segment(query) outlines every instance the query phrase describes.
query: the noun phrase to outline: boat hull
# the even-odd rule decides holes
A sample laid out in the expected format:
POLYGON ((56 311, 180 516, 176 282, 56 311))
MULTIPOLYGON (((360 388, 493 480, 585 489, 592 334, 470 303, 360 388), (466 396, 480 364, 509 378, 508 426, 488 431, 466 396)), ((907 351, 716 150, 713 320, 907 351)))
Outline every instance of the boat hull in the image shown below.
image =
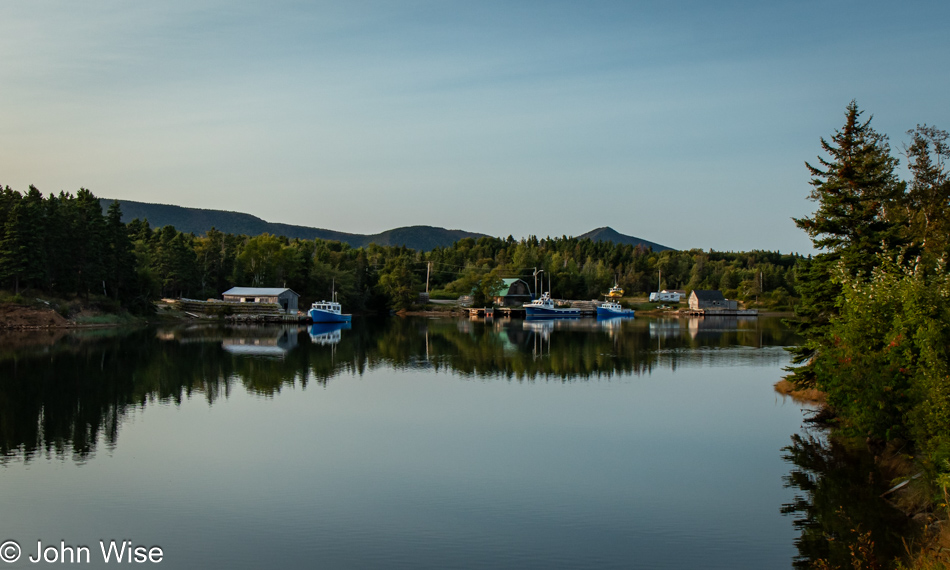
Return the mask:
POLYGON ((525 306, 526 316, 529 318, 553 318, 576 317, 580 317, 581 313, 579 309, 566 309, 534 307, 525 306))
POLYGON ((308 313, 310 320, 314 323, 343 323, 351 321, 351 315, 347 314, 338 314, 327 311, 316 309, 310 309, 308 313))
POLYGON ((628 317, 634 317, 635 313, 635 310, 626 309, 616 310, 612 309, 608 309, 601 307, 597 307, 597 316, 601 318, 628 317))

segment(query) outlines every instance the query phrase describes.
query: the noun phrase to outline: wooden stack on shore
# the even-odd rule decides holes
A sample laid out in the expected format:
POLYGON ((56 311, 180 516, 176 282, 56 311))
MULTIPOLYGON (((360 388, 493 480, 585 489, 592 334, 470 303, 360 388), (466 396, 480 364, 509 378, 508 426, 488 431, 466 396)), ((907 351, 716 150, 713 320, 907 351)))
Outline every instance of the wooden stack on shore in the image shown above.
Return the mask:
POLYGON ((182 298, 184 299, 170 300, 171 305, 185 313, 197 317, 224 318, 228 320, 246 322, 301 322, 306 320, 306 315, 283 313, 279 304, 273 303, 237 303, 210 299, 206 301, 182 298))
POLYGON ((594 300, 588 301, 576 300, 578 301, 571 301, 570 304, 571 308, 580 310, 582 315, 596 315, 598 307, 600 303, 594 300))

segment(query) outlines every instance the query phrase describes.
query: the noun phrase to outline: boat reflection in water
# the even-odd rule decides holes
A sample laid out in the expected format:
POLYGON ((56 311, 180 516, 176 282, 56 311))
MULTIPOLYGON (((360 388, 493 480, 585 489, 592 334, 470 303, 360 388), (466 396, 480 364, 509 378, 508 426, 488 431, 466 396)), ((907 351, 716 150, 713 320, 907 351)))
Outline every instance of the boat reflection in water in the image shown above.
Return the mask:
POLYGON ((576 317, 549 317, 540 319, 526 319, 522 322, 522 326, 525 331, 529 331, 537 333, 546 338, 555 331, 595 332, 603 329, 603 322, 599 319, 584 319, 576 317))
POLYGON ((334 345, 339 343, 342 337, 341 330, 351 330, 351 322, 326 323, 316 323, 310 326, 309 331, 309 335, 312 343, 318 345, 334 345))

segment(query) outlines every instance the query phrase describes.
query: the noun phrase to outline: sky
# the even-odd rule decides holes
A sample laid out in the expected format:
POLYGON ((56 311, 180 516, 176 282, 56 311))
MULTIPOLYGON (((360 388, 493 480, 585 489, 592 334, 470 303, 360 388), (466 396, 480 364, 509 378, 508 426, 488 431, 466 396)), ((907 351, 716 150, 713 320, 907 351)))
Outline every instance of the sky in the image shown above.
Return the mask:
POLYGON ((267 220, 358 233, 375 233, 402 226, 430 225, 507 237, 578 235, 602 226, 678 249, 812 251, 810 242, 791 220, 814 212, 805 162, 821 154, 820 141, 843 124, 845 107, 853 98, 899 155, 908 129, 924 123, 950 130, 950 2, 810 0, 796 2, 692 1, 520 1, 248 2, 189 1, 138 2, 34 0, 0 2, 0 182, 24 193, 31 183, 45 193, 89 189, 101 197, 246 212, 267 220))

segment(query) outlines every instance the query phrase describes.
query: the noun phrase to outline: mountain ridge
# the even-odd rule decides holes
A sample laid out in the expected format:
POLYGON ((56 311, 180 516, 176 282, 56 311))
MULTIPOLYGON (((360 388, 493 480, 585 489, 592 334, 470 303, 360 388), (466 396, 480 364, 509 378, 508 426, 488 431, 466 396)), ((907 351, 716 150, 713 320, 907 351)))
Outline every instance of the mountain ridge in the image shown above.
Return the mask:
POLYGON ((653 242, 632 236, 625 235, 618 232, 612 228, 606 226, 589 231, 577 237, 580 238, 587 238, 593 241, 604 241, 628 245, 638 246, 651 249, 655 252, 667 251, 674 249, 669 247, 653 242))
MULTIPOLYGON (((319 239, 344 242, 353 247, 364 247, 372 243, 383 246, 403 246, 419 251, 429 251, 438 247, 447 247, 464 238, 490 237, 485 234, 425 225, 399 227, 375 234, 358 234, 320 228, 266 221, 251 214, 223 210, 207 209, 107 198, 101 198, 100 203, 104 212, 113 201, 119 201, 122 211, 122 221, 126 223, 134 219, 148 220, 151 226, 156 228, 167 225, 175 227, 179 231, 203 236, 211 227, 226 233, 249 235, 260 235, 264 233, 308 240, 319 239)), ((655 252, 671 249, 653 242, 622 234, 608 227, 602 227, 576 237, 652 248, 655 252)))

